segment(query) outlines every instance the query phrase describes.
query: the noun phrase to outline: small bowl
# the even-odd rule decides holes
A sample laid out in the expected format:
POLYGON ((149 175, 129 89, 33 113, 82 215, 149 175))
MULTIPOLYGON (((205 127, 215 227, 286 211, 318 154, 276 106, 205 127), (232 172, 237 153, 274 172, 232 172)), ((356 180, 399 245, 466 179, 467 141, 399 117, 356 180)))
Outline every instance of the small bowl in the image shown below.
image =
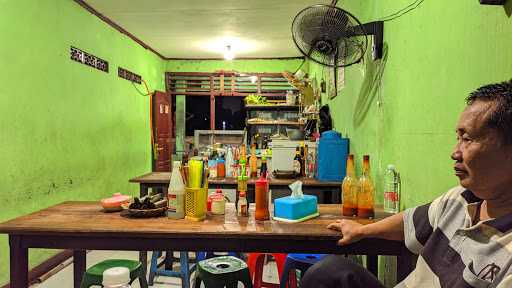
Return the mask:
POLYGON ((129 202, 131 198, 131 196, 125 195, 123 195, 119 193, 115 193, 112 197, 103 199, 101 200, 101 204, 105 212, 115 212, 124 210, 122 205, 129 202))

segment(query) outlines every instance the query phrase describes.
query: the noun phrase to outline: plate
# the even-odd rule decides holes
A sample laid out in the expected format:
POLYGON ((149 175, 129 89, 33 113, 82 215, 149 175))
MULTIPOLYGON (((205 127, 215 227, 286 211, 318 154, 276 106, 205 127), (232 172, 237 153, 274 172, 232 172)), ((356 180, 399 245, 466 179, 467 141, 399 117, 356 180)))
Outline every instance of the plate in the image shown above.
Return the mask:
POLYGON ((167 210, 169 208, 165 207, 159 207, 161 208, 149 209, 142 210, 140 209, 127 209, 122 212, 121 211, 121 216, 127 217, 138 218, 146 218, 163 216, 167 210))

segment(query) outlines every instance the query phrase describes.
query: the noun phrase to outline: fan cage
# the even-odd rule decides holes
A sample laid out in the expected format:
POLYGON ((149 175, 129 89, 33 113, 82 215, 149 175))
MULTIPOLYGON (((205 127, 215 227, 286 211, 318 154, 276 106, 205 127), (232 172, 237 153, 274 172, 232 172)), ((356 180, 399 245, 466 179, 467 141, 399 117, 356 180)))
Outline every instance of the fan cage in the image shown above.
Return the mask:
POLYGON ((333 67, 344 67, 352 65, 361 61, 366 51, 368 42, 363 26, 356 17, 349 12, 338 7, 320 4, 307 7, 299 12, 294 18, 292 26, 292 36, 295 44, 302 54, 316 62, 322 65, 333 67))

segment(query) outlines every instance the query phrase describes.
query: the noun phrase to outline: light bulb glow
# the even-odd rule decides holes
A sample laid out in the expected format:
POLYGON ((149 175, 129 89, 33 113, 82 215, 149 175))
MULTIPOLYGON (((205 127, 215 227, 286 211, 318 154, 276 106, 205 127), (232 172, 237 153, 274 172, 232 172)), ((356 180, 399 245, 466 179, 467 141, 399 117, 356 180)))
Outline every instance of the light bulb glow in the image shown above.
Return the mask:
POLYGON ((233 60, 234 58, 234 54, 232 50, 230 45, 227 45, 225 50, 224 53, 224 58, 227 60, 233 60))

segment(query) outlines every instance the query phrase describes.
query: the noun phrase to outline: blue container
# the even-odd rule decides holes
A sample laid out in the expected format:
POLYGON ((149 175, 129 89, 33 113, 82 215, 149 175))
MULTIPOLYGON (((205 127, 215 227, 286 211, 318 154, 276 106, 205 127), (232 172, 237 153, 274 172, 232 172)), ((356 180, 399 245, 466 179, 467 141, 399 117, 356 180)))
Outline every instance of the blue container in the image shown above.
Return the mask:
POLYGON ((284 197, 280 198, 274 200, 274 216, 291 220, 295 220, 300 219, 318 212, 317 197, 314 195, 308 195, 304 194, 302 198, 296 198, 289 196, 284 197))
POLYGON ((346 162, 349 150, 349 138, 342 138, 340 133, 330 130, 322 133, 318 146, 318 158, 317 179, 320 181, 342 181, 346 174, 346 162))

